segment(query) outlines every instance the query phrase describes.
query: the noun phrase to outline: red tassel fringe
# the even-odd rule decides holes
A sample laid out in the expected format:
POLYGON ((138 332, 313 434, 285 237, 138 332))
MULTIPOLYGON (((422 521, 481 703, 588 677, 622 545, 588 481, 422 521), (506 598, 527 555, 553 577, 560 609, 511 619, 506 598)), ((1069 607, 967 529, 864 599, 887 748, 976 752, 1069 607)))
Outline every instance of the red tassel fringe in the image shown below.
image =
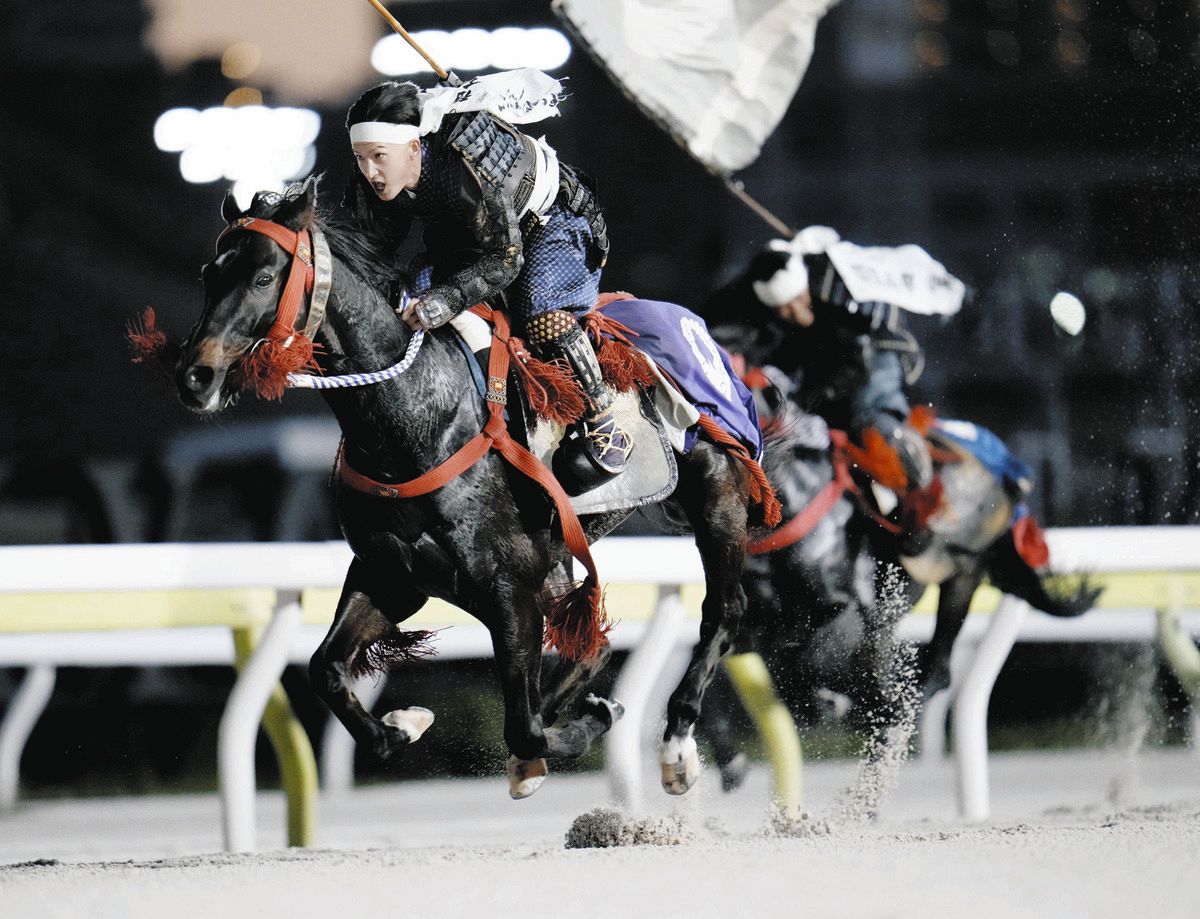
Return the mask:
POLYGON ((699 422, 702 431, 715 443, 725 449, 727 453, 745 465, 750 473, 749 496, 751 503, 761 507, 765 526, 770 527, 778 526, 782 518, 781 507, 772 485, 761 466, 749 453, 743 444, 726 431, 710 415, 701 412, 699 422))
POLYGON ((155 310, 148 306, 141 316, 136 319, 128 321, 126 325, 126 337, 131 350, 131 361, 135 363, 152 363, 160 358, 167 345, 167 335, 157 327, 155 310))
POLYGON ((1044 534, 1036 520, 1031 514, 1027 514, 1016 522, 1013 527, 1013 537, 1015 546, 1019 555, 1028 565, 1036 570, 1041 570, 1049 566, 1050 556, 1049 549, 1044 537, 1044 534))
POLYGON ((934 479, 927 488, 911 490, 903 496, 902 507, 902 525, 905 531, 911 533, 921 532, 927 527, 929 519, 942 507, 944 495, 941 479, 934 479))
POLYGON ((131 362, 144 365, 166 380, 170 380, 178 354, 178 345, 170 342, 165 333, 156 326, 156 315, 153 308, 147 307, 141 316, 126 323, 125 336, 130 349, 131 362))
POLYGON ((546 620, 544 645, 555 650, 565 659, 572 661, 586 661, 598 654, 607 643, 607 636, 614 625, 609 621, 601 586, 589 576, 581 583, 553 601, 546 620))
POLYGON ((631 392, 637 387, 652 387, 658 382, 656 377, 644 358, 631 345, 614 338, 604 338, 597 352, 597 358, 605 381, 618 392, 631 392))
POLYGON ((585 404, 582 389, 569 367, 562 361, 542 361, 531 354, 521 339, 510 336, 508 348, 513 359, 511 363, 522 381, 531 408, 539 417, 568 426, 577 422, 584 416, 585 404))
POLYGON ((863 435, 863 448, 848 442, 845 449, 851 461, 881 485, 899 493, 903 492, 908 486, 908 480, 897 452, 876 428, 868 428, 863 435))
POLYGON ((293 335, 290 346, 284 346, 285 339, 270 337, 258 347, 241 364, 239 381, 241 386, 252 391, 262 398, 270 400, 280 399, 287 388, 287 375, 291 373, 316 372, 321 371, 315 360, 316 345, 306 336, 298 332, 293 335))
POLYGON ((907 421, 910 426, 923 436, 927 436, 932 429, 937 418, 936 411, 929 405, 917 405, 911 409, 907 421))

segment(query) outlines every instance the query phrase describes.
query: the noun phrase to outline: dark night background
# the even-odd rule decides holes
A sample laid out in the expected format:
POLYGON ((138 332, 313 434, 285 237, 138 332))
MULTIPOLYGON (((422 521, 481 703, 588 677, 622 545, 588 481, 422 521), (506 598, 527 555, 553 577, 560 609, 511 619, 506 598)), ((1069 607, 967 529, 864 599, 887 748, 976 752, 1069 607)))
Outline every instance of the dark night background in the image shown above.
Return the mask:
MULTIPOLYGON (((989 425, 1037 470, 1036 510, 1045 525, 1197 523, 1200 518, 1200 427, 1197 423, 1200 164, 1196 93, 1200 71, 1200 4, 1184 0, 844 0, 822 20, 810 71, 784 120, 742 179, 754 195, 794 227, 823 222, 862 244, 919 243, 978 293, 950 323, 917 326, 929 363, 914 392, 943 414, 989 425), (1081 342, 1054 333, 1046 306, 1060 288, 1080 295, 1090 318, 1081 342)), ((171 333, 184 333, 200 309, 199 268, 212 251, 225 184, 189 185, 180 178, 176 156, 154 148, 153 121, 167 107, 219 105, 235 86, 211 59, 168 73, 142 40, 151 14, 138 0, 0 0, 0 242, 6 264, 0 302, 7 337, 0 394, 0 543, 337 537, 319 496, 326 469, 290 464, 265 448, 237 461, 178 469, 186 446, 220 435, 269 440, 282 417, 326 418, 317 396, 293 393, 280 404, 243 403, 228 417, 202 424, 126 359, 123 324, 150 304, 171 333)), ((692 305, 728 277, 773 233, 636 110, 578 47, 565 68, 571 99, 546 132, 562 158, 597 177, 614 247, 602 286, 692 305)), ((168 781, 203 746, 200 732, 162 744, 121 745, 130 731, 168 738, 169 706, 219 709, 229 677, 216 671, 68 673, 27 754, 55 766, 34 782, 82 781, 98 758, 124 782, 148 774, 168 781), (61 726, 91 711, 96 735, 62 750, 61 726), (113 701, 159 713, 130 719, 112 713, 113 701)), ((1115 658, 1044 647, 1016 652, 996 690, 995 724, 1062 719, 1092 707, 1115 658)), ((557 24, 547 1, 455 2, 398 3, 392 8, 410 29, 557 24)), ((351 96, 321 100, 317 166, 329 197, 338 194, 351 166, 341 121, 351 96)), ((314 103, 277 97, 263 87, 268 104, 314 103)))

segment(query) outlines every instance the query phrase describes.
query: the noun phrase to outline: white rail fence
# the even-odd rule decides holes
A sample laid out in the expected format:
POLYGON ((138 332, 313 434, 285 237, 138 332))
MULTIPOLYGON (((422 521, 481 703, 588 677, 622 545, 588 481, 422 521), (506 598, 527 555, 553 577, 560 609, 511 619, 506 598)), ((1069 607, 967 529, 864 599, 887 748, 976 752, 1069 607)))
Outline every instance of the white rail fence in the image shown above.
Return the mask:
MULTIPOLYGON (((0 548, 0 666, 29 668, 0 726, 0 809, 16 801, 20 751, 53 691, 55 667, 234 663, 233 627, 252 630, 258 640, 232 691, 223 714, 218 743, 218 765, 226 849, 243 852, 254 848, 254 744, 267 701, 288 661, 307 662, 332 614, 332 592, 340 588, 351 555, 341 543, 252 543, 71 546, 0 548)), ((961 643, 975 653, 956 652, 955 682, 951 690, 961 812, 972 821, 987 818, 987 705, 995 679, 1015 640, 1062 641, 1154 640, 1157 609, 1178 613, 1190 634, 1200 629, 1200 527, 1090 528, 1051 531, 1048 536, 1057 569, 1114 574, 1118 609, 1097 610, 1071 620, 1050 619, 1009 598, 991 616, 970 616, 961 643)), ((611 585, 612 612, 622 620, 612 635, 615 647, 632 650, 613 692, 626 705, 626 716, 606 738, 607 767, 615 800, 637 810, 644 799, 644 778, 653 734, 697 632, 695 607, 702 592, 702 570, 693 544, 684 538, 613 538, 597 544, 595 556, 603 579, 611 585)), ((444 604, 430 603, 412 622, 421 626, 456 625, 438 637, 442 657, 490 656, 490 642, 483 628, 444 604)), ((333 791, 350 784, 353 749, 338 725, 325 734, 325 786, 333 791)), ((937 700, 925 720, 926 749, 940 749, 947 702, 937 700)), ((901 622, 900 636, 920 640, 932 632, 933 616, 912 613, 901 622)))

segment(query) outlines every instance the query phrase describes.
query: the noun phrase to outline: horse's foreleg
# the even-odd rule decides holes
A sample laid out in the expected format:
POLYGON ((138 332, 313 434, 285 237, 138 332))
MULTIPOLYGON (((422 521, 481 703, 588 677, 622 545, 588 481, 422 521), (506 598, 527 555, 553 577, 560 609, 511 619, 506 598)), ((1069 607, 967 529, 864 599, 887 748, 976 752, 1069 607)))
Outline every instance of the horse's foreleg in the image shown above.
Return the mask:
MULTIPOLYGON (((501 599, 500 614, 492 628, 493 645, 505 703, 505 740, 511 755, 508 764, 510 795, 516 799, 527 797, 535 792, 548 773, 546 758, 575 758, 586 752, 592 740, 608 729, 621 714, 620 706, 590 696, 581 704, 579 716, 561 727, 545 727, 540 682, 543 617, 536 593, 501 586, 495 593, 501 599)), ((552 695, 549 708, 554 714, 581 690, 590 676, 604 661, 600 659, 576 665, 563 661, 565 673, 552 695)))
POLYGON ((935 630, 928 645, 921 649, 918 659, 920 685, 926 698, 949 686, 951 680, 950 661, 953 645, 965 622, 971 600, 982 579, 983 573, 980 567, 976 569, 958 573, 940 585, 935 630))
POLYGON ((309 674, 315 691, 360 745, 364 745, 385 760, 400 747, 417 739, 433 720, 431 711, 415 708, 391 713, 382 720, 374 717, 364 709, 352 689, 353 674, 363 668, 363 657, 371 646, 395 632, 395 626, 420 609, 427 599, 425 595, 389 584, 385 588, 361 560, 355 559, 349 569, 332 626, 310 661, 309 674))
POLYGON ((747 538, 747 493, 742 470, 733 470, 734 461, 699 443, 688 459, 688 475, 681 468, 680 487, 676 493, 692 525, 705 572, 706 582, 699 641, 694 649, 686 673, 668 702, 667 723, 660 755, 663 788, 671 794, 685 794, 699 777, 700 763, 693 734, 705 692, 723 655, 729 651, 746 608, 746 596, 741 583, 745 562, 747 538))

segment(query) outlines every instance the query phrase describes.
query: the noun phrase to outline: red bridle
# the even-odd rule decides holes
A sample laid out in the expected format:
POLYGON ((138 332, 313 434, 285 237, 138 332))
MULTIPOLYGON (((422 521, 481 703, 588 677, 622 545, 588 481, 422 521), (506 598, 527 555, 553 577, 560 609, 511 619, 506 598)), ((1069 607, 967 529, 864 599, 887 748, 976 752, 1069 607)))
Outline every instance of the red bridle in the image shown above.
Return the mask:
POLYGON ((278 305, 275 319, 267 335, 267 340, 281 343, 286 348, 296 332, 296 322, 306 295, 312 294, 315 278, 314 258, 310 233, 305 229, 294 231, 271 221, 250 217, 241 217, 231 223, 219 236, 217 246, 228 235, 237 231, 246 230, 267 236, 291 256, 290 267, 278 305))

